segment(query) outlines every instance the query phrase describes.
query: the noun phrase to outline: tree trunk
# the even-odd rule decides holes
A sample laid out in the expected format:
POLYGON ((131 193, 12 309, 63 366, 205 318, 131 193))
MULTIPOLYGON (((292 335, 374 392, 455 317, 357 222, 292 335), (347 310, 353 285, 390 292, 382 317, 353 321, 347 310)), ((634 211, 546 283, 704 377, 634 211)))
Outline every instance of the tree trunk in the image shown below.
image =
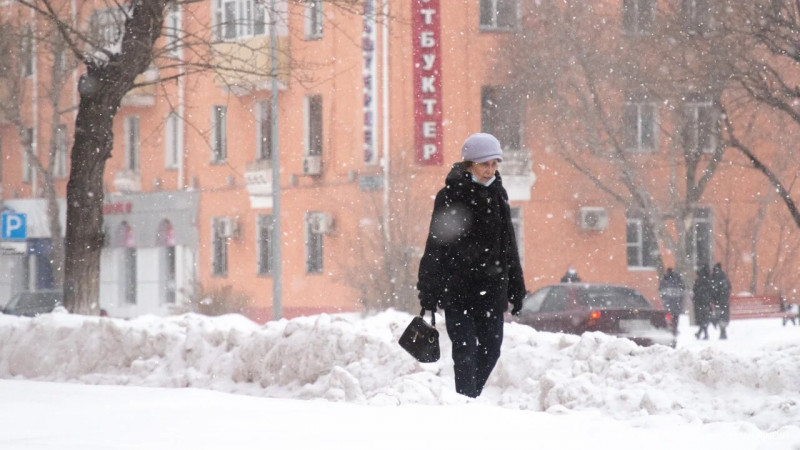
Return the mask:
MULTIPOLYGON (((75 138, 72 152, 70 177, 67 187, 67 219, 65 247, 64 305, 70 312, 81 314, 99 314, 99 282, 100 258, 104 240, 102 207, 104 199, 103 178, 106 161, 110 156, 113 143, 113 120, 121 100, 116 101, 116 106, 107 104, 108 97, 92 92, 82 91, 75 129, 75 138)), ((80 83, 90 83, 91 70, 88 77, 84 76, 80 83)))

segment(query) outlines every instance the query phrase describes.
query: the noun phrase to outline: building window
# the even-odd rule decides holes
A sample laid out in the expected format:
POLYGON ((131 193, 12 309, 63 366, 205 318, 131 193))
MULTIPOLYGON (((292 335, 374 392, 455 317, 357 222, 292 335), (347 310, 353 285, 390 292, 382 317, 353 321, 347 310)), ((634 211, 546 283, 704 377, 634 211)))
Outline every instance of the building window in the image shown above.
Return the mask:
POLYGON ((164 28, 165 44, 168 56, 174 58, 180 58, 182 55, 182 17, 181 6, 176 0, 167 5, 167 13, 164 20, 164 28))
POLYGON ((212 222, 212 247, 213 251, 212 258, 212 275, 218 277, 227 277, 228 267, 228 238, 230 234, 228 231, 229 225, 229 219, 226 217, 215 217, 212 222))
POLYGON ((24 66, 24 76, 29 77, 33 76, 35 68, 35 51, 33 31, 30 27, 25 27, 22 45, 22 53, 24 60, 23 62, 24 66))
POLYGON ((62 124, 57 127, 55 137, 54 152, 55 150, 54 161, 54 165, 52 173, 55 178, 66 178, 67 174, 67 149, 68 145, 67 126, 62 124))
POLYGON ((505 150, 522 150, 522 128, 521 107, 512 94, 503 87, 495 86, 483 86, 481 92, 481 131, 495 135, 505 150))
POLYGON ((316 221, 318 220, 320 213, 316 212, 309 212, 306 216, 306 274, 319 274, 323 272, 323 246, 324 234, 320 231, 316 225, 316 221))
POLYGON ((36 149, 36 134, 34 128, 27 128, 25 131, 23 146, 24 149, 22 157, 22 181, 25 183, 31 183, 33 178, 33 165, 30 159, 35 155, 36 149))
POLYGON ((323 4, 323 0, 305 0, 305 36, 307 40, 317 40, 323 38, 323 27, 324 23, 323 4))
POLYGON ((652 34, 656 15, 656 0, 623 0, 623 29, 626 33, 633 34, 652 34))
POLYGON ((140 146, 139 137, 139 116, 126 116, 124 124, 125 130, 125 169, 129 171, 139 171, 139 150, 140 146))
POLYGON ((323 140, 322 101, 322 95, 306 96, 306 155, 313 156, 318 156, 322 155, 323 140))
POLYGON ((681 6, 682 16, 684 20, 685 30, 690 34, 703 34, 712 31, 713 27, 711 9, 709 0, 681 0, 681 6))
POLYGON ((257 103, 256 114, 257 131, 256 142, 256 160, 267 160, 271 158, 272 142, 271 117, 271 106, 269 101, 261 101, 257 103))
POLYGON ((521 262, 524 266, 524 251, 522 217, 521 212, 521 208, 517 207, 512 207, 510 211, 511 213, 511 220, 514 231, 519 257, 521 262))
POLYGON ((258 216, 257 223, 257 250, 258 254, 257 267, 257 274, 261 276, 271 275, 272 271, 273 247, 273 216, 269 214, 263 214, 258 216))
POLYGON ((169 113, 165 121, 165 169, 177 169, 179 164, 179 159, 183 152, 183 130, 181 124, 181 120, 178 114, 174 111, 169 113))
POLYGON ((517 26, 518 18, 518 4, 517 0, 480 0, 480 28, 484 30, 508 30, 513 29, 517 26))
POLYGON ((655 267, 656 259, 658 252, 658 245, 653 231, 646 223, 643 219, 629 216, 626 220, 627 264, 629 268, 651 268, 655 267))
POLYGON ((692 251, 691 253, 696 270, 705 265, 712 268, 713 262, 713 235, 712 214, 710 208, 699 208, 695 210, 693 220, 694 223, 691 237, 692 251))
POLYGON ((137 256, 136 245, 133 230, 127 222, 123 222, 119 224, 114 245, 121 248, 121 259, 120 263, 121 277, 121 288, 122 300, 127 304, 137 304, 137 256))
POLYGON ((122 6, 94 11, 90 20, 90 26, 91 34, 95 41, 96 48, 100 48, 113 53, 120 53, 126 17, 125 11, 122 6))
POLYGON ((635 94, 628 94, 624 105, 623 120, 623 143, 625 150, 632 151, 648 152, 656 150, 657 111, 656 102, 644 94, 639 95, 635 94))
POLYGON ((266 13, 262 2, 251 0, 214 0, 215 9, 214 13, 215 23, 215 37, 219 40, 231 40, 248 38, 266 34, 266 13))
POLYGON ((717 111, 712 100, 707 96, 691 94, 687 95, 684 107, 684 127, 683 131, 684 149, 688 152, 695 152, 712 153, 716 150, 718 141, 717 137, 719 132, 717 111))
POLYGON ((226 122, 227 110, 226 106, 213 106, 212 111, 212 162, 218 163, 226 161, 227 155, 227 126, 226 122))

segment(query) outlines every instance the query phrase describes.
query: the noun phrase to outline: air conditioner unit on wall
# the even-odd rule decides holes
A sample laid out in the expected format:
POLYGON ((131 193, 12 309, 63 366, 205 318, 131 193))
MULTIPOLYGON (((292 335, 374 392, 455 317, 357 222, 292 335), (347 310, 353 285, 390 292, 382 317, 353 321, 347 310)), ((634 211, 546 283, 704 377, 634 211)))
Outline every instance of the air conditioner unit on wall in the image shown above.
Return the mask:
POLYGON ((579 217, 579 227, 584 230, 605 230, 608 226, 608 215, 606 209, 602 207, 581 207, 579 217))
POLYGON ((308 219, 310 231, 317 234, 330 234, 333 230, 333 217, 331 214, 320 212, 310 213, 308 219))
POLYGON ((303 166, 302 171, 303 175, 307 175, 312 176, 320 175, 322 171, 322 157, 318 155, 312 155, 308 156, 304 156, 303 161, 303 166))

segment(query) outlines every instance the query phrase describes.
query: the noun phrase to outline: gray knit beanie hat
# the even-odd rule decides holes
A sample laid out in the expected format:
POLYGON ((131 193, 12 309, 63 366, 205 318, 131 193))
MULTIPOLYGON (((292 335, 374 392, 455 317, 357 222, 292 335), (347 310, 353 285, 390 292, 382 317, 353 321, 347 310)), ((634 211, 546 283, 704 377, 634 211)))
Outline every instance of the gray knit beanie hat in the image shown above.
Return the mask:
POLYGON ((463 160, 477 163, 481 163, 495 159, 502 161, 503 159, 501 146, 497 138, 490 134, 486 133, 475 133, 466 139, 462 147, 462 156, 463 160))

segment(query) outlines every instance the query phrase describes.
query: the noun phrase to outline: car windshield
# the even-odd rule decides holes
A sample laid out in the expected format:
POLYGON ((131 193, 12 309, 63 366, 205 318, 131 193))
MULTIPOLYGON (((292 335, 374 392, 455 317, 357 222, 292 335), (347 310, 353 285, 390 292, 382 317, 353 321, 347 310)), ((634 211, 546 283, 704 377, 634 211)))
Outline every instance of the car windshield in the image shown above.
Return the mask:
POLYGON ((650 308, 651 306, 647 300, 640 294, 630 289, 615 287, 609 287, 607 288, 596 288, 582 289, 579 294, 579 300, 582 305, 597 309, 612 308, 623 308, 627 309, 638 308, 650 308))

